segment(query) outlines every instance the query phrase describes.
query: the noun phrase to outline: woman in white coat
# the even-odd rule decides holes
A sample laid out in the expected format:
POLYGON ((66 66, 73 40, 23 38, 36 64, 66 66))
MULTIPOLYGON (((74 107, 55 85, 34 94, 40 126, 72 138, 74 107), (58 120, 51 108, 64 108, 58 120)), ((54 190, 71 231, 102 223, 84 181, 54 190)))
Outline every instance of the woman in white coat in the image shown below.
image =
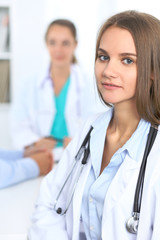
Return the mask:
POLYGON ((47 136, 51 136, 58 141, 56 146, 67 145, 89 112, 89 101, 87 100, 88 91, 86 91, 86 84, 90 84, 88 77, 78 65, 74 55, 77 44, 77 37, 75 25, 70 21, 65 19, 58 19, 50 23, 46 32, 45 39, 51 62, 49 68, 43 72, 40 69, 39 72, 36 76, 29 79, 21 84, 22 86, 19 90, 11 111, 11 131, 15 147, 22 148, 31 145, 52 148, 55 144, 57 142, 47 136))
POLYGON ((70 240, 94 239, 125 240, 158 240, 160 235, 159 220, 160 212, 160 133, 156 129, 160 122, 160 49, 159 45, 160 39, 160 21, 149 14, 140 13, 135 11, 126 11, 113 16, 104 23, 99 33, 96 48, 95 73, 99 92, 102 99, 106 104, 112 106, 109 111, 89 119, 81 130, 66 149, 58 166, 43 181, 32 220, 32 224, 28 235, 30 240, 49 240, 53 239, 70 240), (146 152, 146 142, 148 150, 148 141, 153 144, 147 159, 144 181, 140 188, 140 198, 138 198, 138 209, 133 218, 128 221, 135 210, 134 200, 139 172, 143 157, 146 152), (79 150, 90 128, 91 130, 85 152, 80 153, 79 150), (154 144, 150 138, 152 129, 156 136, 154 144), (87 163, 83 157, 86 152, 88 154, 87 163), (72 171, 73 163, 77 163, 72 171), (66 178, 71 171, 71 177, 66 178))

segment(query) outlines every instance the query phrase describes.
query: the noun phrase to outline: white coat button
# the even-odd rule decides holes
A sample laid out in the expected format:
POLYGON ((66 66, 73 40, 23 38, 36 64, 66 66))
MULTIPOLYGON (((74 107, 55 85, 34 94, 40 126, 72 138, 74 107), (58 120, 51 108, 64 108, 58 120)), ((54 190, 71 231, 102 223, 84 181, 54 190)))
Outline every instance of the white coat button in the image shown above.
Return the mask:
POLYGON ((89 197, 89 202, 93 202, 93 198, 91 197, 89 197))

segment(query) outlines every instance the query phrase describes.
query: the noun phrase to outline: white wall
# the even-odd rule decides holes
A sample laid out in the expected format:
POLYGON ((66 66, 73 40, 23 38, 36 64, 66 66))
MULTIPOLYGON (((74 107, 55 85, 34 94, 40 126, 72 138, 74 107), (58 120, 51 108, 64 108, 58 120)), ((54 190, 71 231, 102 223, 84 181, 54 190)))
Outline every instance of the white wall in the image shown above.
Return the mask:
POLYGON ((151 14, 160 19, 160 1, 158 0, 136 0, 132 1, 124 0, 114 0, 115 2, 115 7, 116 5, 115 12, 117 12, 127 10, 137 10, 143 12, 145 12, 151 14))
POLYGON ((44 7, 45 1, 41 0, 13 0, 12 13, 12 21, 11 25, 12 33, 12 54, 13 58, 12 65, 12 97, 14 97, 15 91, 17 87, 17 83, 21 82, 27 74, 32 73, 36 69, 40 67, 41 60, 39 59, 43 58, 43 53, 42 49, 44 48, 42 38, 43 33, 44 15, 44 7))
POLYGON ((10 136, 8 125, 9 125, 9 106, 1 106, 0 109, 0 148, 3 149, 11 149, 13 148, 12 143, 10 136))

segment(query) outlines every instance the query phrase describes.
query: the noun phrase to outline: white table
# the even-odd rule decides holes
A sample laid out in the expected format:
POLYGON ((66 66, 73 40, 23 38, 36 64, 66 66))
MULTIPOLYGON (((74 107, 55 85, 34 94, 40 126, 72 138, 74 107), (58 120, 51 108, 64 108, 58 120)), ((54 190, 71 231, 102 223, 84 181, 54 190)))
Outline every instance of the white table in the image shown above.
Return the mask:
POLYGON ((39 191, 40 184, 43 177, 41 177, 21 183, 12 187, 0 190, 0 240, 25 240, 27 239, 27 235, 28 229, 31 223, 30 219, 34 210, 34 205, 38 195, 39 191))

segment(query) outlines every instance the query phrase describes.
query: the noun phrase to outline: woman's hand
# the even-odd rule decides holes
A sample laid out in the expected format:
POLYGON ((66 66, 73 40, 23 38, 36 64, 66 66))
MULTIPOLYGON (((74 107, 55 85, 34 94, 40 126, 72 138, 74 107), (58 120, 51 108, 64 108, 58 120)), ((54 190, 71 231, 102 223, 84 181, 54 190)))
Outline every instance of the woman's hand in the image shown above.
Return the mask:
POLYGON ((41 151, 43 152, 36 153, 32 155, 30 155, 30 159, 31 157, 37 164, 39 168, 39 173, 40 171, 39 175, 44 175, 48 173, 52 170, 53 164, 54 163, 53 156, 51 152, 52 151, 41 151))
POLYGON ((73 138, 67 137, 65 137, 63 141, 63 144, 64 148, 69 144, 72 139, 73 138))
POLYGON ((41 139, 38 141, 26 147, 25 146, 24 153, 24 157, 30 157, 31 154, 33 154, 43 151, 48 150, 52 150, 54 147, 56 143, 57 142, 53 139, 48 139, 42 138, 44 139, 41 139))
POLYGON ((31 146, 26 147, 24 151, 24 157, 29 157, 33 159, 37 164, 39 168, 39 175, 44 175, 46 174, 52 169, 54 162, 53 156, 51 150, 50 150, 46 148, 42 147, 42 145, 40 145, 36 146, 35 144, 31 146))
POLYGON ((56 143, 56 141, 52 138, 43 138, 39 140, 40 141, 35 142, 34 147, 43 148, 50 150, 51 150, 55 147, 56 143))

